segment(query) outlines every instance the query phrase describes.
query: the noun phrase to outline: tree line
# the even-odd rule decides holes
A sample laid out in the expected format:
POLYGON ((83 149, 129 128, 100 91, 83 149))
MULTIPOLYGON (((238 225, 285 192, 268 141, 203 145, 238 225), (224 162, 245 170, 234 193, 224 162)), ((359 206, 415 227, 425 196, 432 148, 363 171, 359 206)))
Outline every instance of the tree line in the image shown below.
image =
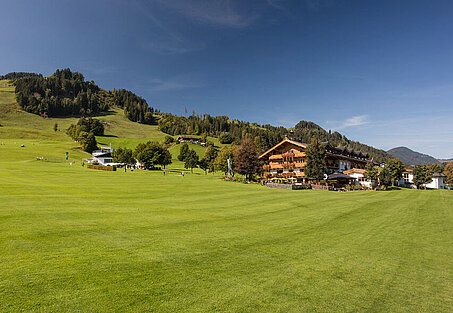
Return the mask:
POLYGON ((150 107, 146 101, 146 100, 134 94, 133 92, 123 89, 115 90, 115 89, 108 94, 112 96, 111 100, 112 104, 124 109, 124 113, 127 118, 132 121, 141 123, 146 124, 155 124, 155 119, 153 115, 155 111, 154 108, 150 107))
POLYGON ((232 120, 225 116, 219 116, 213 117, 208 114, 198 115, 193 114, 188 117, 177 116, 170 114, 162 114, 159 120, 159 127, 161 131, 171 135, 206 135, 219 138, 220 143, 227 144, 233 143, 239 145, 244 138, 251 138, 260 152, 264 152, 281 141, 285 136, 301 142, 310 143, 313 138, 323 142, 328 142, 333 146, 344 146, 350 149, 357 150, 367 153, 376 162, 383 162, 391 156, 382 150, 351 140, 337 132, 327 131, 315 123, 304 121, 300 121, 294 128, 290 129, 281 126, 277 127, 268 124, 264 125, 242 121, 232 120))
POLYGON ((15 80, 20 78, 29 77, 42 77, 42 74, 33 73, 25 72, 12 72, 4 75, 0 75, 0 80, 15 80))

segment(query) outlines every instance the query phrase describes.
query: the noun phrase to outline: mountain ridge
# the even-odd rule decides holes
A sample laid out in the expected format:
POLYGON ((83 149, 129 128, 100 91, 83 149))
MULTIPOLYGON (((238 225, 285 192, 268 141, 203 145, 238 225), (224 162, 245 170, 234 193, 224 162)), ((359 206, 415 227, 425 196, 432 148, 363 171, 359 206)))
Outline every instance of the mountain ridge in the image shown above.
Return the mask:
POLYGON ((406 164, 409 165, 418 165, 420 164, 425 165, 434 163, 441 164, 441 161, 429 155, 414 151, 407 147, 402 146, 396 147, 387 151, 391 156, 398 158, 406 164))

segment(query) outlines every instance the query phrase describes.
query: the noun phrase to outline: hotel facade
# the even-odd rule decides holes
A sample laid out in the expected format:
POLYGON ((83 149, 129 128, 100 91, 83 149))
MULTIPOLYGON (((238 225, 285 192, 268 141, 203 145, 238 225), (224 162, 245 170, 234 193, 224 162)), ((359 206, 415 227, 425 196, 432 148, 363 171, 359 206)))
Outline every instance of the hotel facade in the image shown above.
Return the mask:
MULTIPOLYGON (((304 168, 306 164, 306 148, 310 145, 285 138, 284 140, 261 155, 259 159, 265 163, 263 167, 265 177, 269 179, 281 179, 285 178, 294 182, 308 182, 308 178, 304 175, 304 168)), ((327 174, 341 173, 353 169, 364 169, 367 163, 369 163, 368 154, 343 147, 333 147, 327 143, 323 143, 326 151, 325 162, 327 170, 327 174)))

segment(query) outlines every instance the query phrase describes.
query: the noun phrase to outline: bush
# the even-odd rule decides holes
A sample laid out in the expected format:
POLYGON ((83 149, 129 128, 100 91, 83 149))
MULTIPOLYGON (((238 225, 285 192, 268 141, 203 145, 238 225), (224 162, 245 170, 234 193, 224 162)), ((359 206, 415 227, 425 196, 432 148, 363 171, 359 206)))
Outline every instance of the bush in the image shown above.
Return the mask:
POLYGON ((92 169, 108 171, 116 171, 116 167, 114 166, 94 165, 96 164, 87 164, 87 168, 92 169))

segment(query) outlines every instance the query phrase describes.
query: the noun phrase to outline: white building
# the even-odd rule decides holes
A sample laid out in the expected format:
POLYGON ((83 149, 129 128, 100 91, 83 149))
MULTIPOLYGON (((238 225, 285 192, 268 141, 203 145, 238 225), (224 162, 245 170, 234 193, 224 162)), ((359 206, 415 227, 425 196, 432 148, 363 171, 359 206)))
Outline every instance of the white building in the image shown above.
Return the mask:
POLYGON ((403 171, 403 175, 400 181, 399 180, 399 185, 402 186, 410 187, 413 183, 414 176, 413 174, 413 170, 411 169, 406 169, 404 173, 403 171))
POLYGON ((423 185, 427 188, 434 189, 445 189, 445 179, 446 175, 442 173, 433 173, 432 176, 432 181, 429 183, 423 185))
POLYGON ((347 170, 343 172, 345 174, 356 179, 356 183, 368 188, 372 188, 372 182, 364 178, 364 174, 366 170, 362 169, 352 168, 354 169, 347 170))
MULTIPOLYGON (((446 189, 445 178, 447 176, 441 173, 433 173, 432 175, 432 179, 431 183, 423 184, 424 187, 431 189, 446 189)), ((413 169, 406 169, 406 170, 403 174, 403 176, 399 183, 402 186, 412 186, 414 181, 413 169)), ((412 187, 415 188, 415 186, 412 187)))
POLYGON ((110 166, 117 165, 120 163, 114 163, 113 161, 112 152, 115 150, 110 146, 108 147, 101 147, 101 149, 100 150, 96 150, 92 152, 92 157, 89 159, 84 160, 88 163, 97 163, 101 165, 110 166))

